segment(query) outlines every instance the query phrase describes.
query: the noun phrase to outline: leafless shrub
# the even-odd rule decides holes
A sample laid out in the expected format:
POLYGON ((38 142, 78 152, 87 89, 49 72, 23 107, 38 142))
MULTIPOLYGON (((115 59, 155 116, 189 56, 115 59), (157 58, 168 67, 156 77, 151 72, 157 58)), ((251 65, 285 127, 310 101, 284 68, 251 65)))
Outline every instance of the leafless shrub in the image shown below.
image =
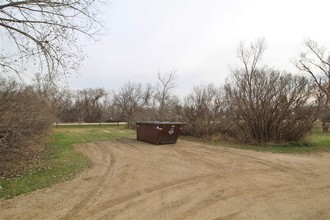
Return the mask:
POLYGON ((225 95, 228 106, 227 113, 228 118, 235 123, 235 129, 231 132, 240 142, 249 143, 283 142, 300 140, 312 127, 315 120, 317 119, 318 107, 313 96, 313 86, 306 78, 285 73, 282 73, 272 69, 264 68, 262 69, 255 69, 252 73, 241 70, 234 72, 225 87, 225 95))
POLYGON ((221 103, 222 101, 220 90, 212 84, 205 85, 195 86, 192 93, 185 98, 183 109, 183 119, 186 123, 184 131, 184 134, 191 135, 195 137, 208 137, 215 132, 219 130, 219 125, 222 121, 223 111, 221 103))
POLYGON ((19 162, 10 160, 12 154, 18 154, 24 157, 32 157, 36 148, 35 147, 40 144, 45 137, 54 120, 53 119, 53 113, 46 101, 42 100, 33 88, 20 85, 14 81, 11 81, 1 78, 0 87, 0 156, 1 171, 0 175, 5 175, 6 169, 3 167, 11 163, 19 162))
POLYGON ((224 87, 225 94, 226 118, 233 122, 232 126, 229 130, 229 134, 241 142, 246 143, 255 143, 276 142, 299 141, 312 127, 314 122, 317 118, 320 102, 315 92, 315 88, 309 80, 304 77, 296 76, 270 68, 266 66, 259 67, 261 58, 265 48, 265 43, 262 38, 250 44, 247 48, 242 42, 238 49, 238 55, 243 67, 237 67, 232 70, 232 74, 228 79, 224 87))

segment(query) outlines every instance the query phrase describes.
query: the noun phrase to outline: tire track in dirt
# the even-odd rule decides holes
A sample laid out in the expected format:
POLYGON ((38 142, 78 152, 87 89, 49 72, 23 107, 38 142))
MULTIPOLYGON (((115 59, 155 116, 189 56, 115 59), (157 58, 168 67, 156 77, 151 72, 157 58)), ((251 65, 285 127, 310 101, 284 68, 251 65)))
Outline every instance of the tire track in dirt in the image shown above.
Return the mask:
MULTIPOLYGON (((102 212, 110 209, 116 206, 136 199, 139 197, 145 196, 165 190, 170 189, 178 189, 186 186, 192 184, 194 184, 199 181, 207 181, 213 178, 217 178, 220 177, 215 174, 208 174, 206 175, 200 176, 196 176, 189 178, 176 180, 171 182, 158 184, 151 187, 147 187, 139 191, 132 192, 125 195, 105 202, 99 203, 97 208, 92 211, 97 212, 102 212)), ((110 219, 114 217, 116 214, 116 212, 111 212, 110 214, 106 214, 104 217, 109 217, 110 219)), ((127 208, 131 208, 134 204, 138 204, 136 203, 132 203, 127 206, 125 206, 125 210, 127 208)))
MULTIPOLYGON (((112 218, 125 209, 132 208, 136 203, 128 201, 136 200, 139 197, 145 196, 150 193, 154 193, 158 191, 163 191, 169 188, 173 188, 176 186, 181 185, 186 187, 189 185, 194 185, 202 181, 207 181, 211 180, 210 176, 214 179, 221 177, 215 173, 214 174, 202 176, 203 177, 196 177, 188 178, 183 180, 179 180, 165 184, 157 185, 153 187, 148 187, 141 191, 133 192, 123 197, 114 199, 102 204, 98 205, 98 209, 93 211, 98 212, 102 210, 110 209, 117 205, 125 203, 129 203, 125 207, 115 212, 113 210, 110 214, 108 213, 101 217, 100 219, 108 218, 112 218)), ((170 151, 174 151, 178 152, 184 156, 191 160, 191 159, 201 161, 208 166, 214 168, 223 168, 223 164, 218 162, 211 159, 205 158, 200 155, 181 149, 175 148, 165 148, 165 150, 170 151)), ((216 197, 211 197, 205 201, 203 201, 203 205, 199 204, 198 206, 199 211, 202 207, 206 207, 212 204, 219 199, 216 197)), ((135 149, 134 145, 126 143, 125 141, 118 141, 124 145, 128 145, 130 148, 135 149)), ((273 165, 266 164, 262 163, 268 167, 274 168, 273 165)), ((190 210, 187 212, 194 212, 194 210, 190 210)), ((231 160, 232 161, 236 160, 236 157, 231 160)), ((235 175, 235 172, 232 173, 235 175)), ((141 202, 141 200, 138 201, 141 202)))
MULTIPOLYGON (((106 161, 106 164, 102 166, 98 165, 97 164, 95 169, 103 167, 105 168, 104 174, 103 175, 99 177, 99 179, 95 185, 98 186, 103 182, 111 175, 113 166, 115 162, 115 158, 109 148, 106 148, 106 149, 102 146, 98 144, 93 144, 93 145, 98 147, 99 149, 102 148, 106 150, 101 150, 102 156, 102 161, 106 161)), ((77 204, 73 206, 73 208, 62 217, 59 219, 71 219, 88 204, 88 202, 92 200, 102 188, 94 187, 94 189, 93 189, 86 194, 77 204)))
MULTIPOLYGON (((205 181, 207 182, 212 180, 214 181, 218 179, 224 177, 216 173, 206 175, 193 177, 175 181, 163 184, 152 186, 154 187, 148 187, 140 191, 133 192, 124 196, 124 197, 113 199, 98 205, 98 208, 94 212, 103 212, 123 203, 128 203, 124 207, 115 211, 111 211, 111 213, 107 213, 98 219, 111 219, 115 217, 119 213, 132 207, 138 203, 131 200, 136 200, 140 197, 148 196, 148 194, 156 193, 159 191, 163 191, 171 189, 175 189, 177 187, 186 187, 198 184, 199 183, 205 181)), ((181 149, 173 148, 165 148, 161 150, 171 151, 175 151, 186 157, 190 160, 196 161, 196 159, 213 168, 223 168, 223 164, 213 160, 201 157, 195 154, 181 149)), ((208 206, 204 204, 211 204, 212 199, 203 204, 206 206, 208 206)), ((124 145, 132 145, 121 141, 118 141, 124 145)), ((144 200, 138 199, 139 203, 149 198, 142 199, 144 200)), ((237 173, 233 171, 232 175, 236 175, 237 173)), ((131 148, 135 148, 133 145, 131 148)))
MULTIPOLYGON (((196 160, 197 160, 201 161, 208 166, 214 168, 219 168, 223 169, 223 163, 219 163, 218 161, 211 160, 213 159, 206 158, 201 155, 197 154, 181 149, 173 148, 172 150, 179 152, 185 156, 186 156, 191 159, 196 160)), ((226 165, 230 165, 234 163, 234 160, 229 161, 231 162, 230 164, 226 163, 226 165)))
MULTIPOLYGON (((196 215, 204 211, 209 208, 211 210, 210 206, 215 206, 216 204, 220 207, 227 203, 234 203, 233 201, 235 200, 237 205, 235 209, 228 213, 231 214, 225 214, 221 217, 214 219, 231 219, 237 216, 252 207, 256 205, 254 202, 266 201, 274 198, 278 198, 278 195, 285 195, 289 194, 293 191, 301 191, 310 190, 314 193, 322 193, 325 189, 329 190, 330 188, 329 184, 323 185, 326 183, 318 183, 315 185, 314 183, 309 185, 302 184, 299 186, 286 186, 279 189, 273 189, 270 191, 264 192, 260 192, 260 189, 258 188, 251 190, 246 194, 238 193, 228 196, 224 196, 220 193, 221 194, 215 194, 214 192, 210 192, 206 197, 199 200, 195 205, 181 213, 180 213, 176 219, 196 219, 196 215), (244 201, 238 205, 236 201, 244 201)), ((319 219, 328 219, 326 218, 316 218, 319 219)), ((305 218, 308 219, 315 219, 313 218, 305 218)), ((242 219, 241 217, 237 219, 242 219)))
MULTIPOLYGON (((206 174, 208 175, 195 176, 188 178, 176 180, 168 183, 164 183, 152 186, 153 187, 147 187, 139 191, 132 192, 124 196, 118 198, 112 199, 106 202, 102 202, 98 204, 97 208, 93 209, 92 212, 95 213, 102 212, 102 211, 110 209, 115 206, 135 199, 142 196, 166 189, 188 184, 193 184, 201 180, 205 179, 209 179, 215 176, 215 174, 206 174)), ((98 195, 102 190, 102 188, 96 188, 92 190, 77 204, 63 217, 60 219, 69 219, 72 217, 85 207, 88 203, 90 201, 98 195)), ((112 162, 105 173, 99 181, 94 185, 98 186, 107 179, 110 173, 115 161, 114 155, 110 152, 110 157, 112 162)), ((136 150, 136 147, 134 145, 126 143, 126 141, 117 141, 115 142, 121 144, 121 146, 125 145, 132 149, 136 150)), ((105 217, 113 217, 117 213, 113 212, 110 214, 106 214, 105 217)), ((102 146, 102 143, 97 144, 98 147, 102 146)), ((108 147, 106 150, 111 151, 108 147)), ((131 206, 135 203, 131 203, 130 206, 131 206)), ((106 157, 106 155, 103 156, 106 157)))
MULTIPOLYGON (((234 155, 231 160, 237 160, 236 156, 243 157, 247 158, 249 162, 256 162, 265 166, 269 167, 270 169, 274 169, 286 173, 288 173, 293 176, 300 181, 310 180, 311 176, 313 177, 316 175, 303 173, 299 170, 286 166, 265 160, 258 158, 260 157, 255 157, 244 154, 233 152, 227 150, 215 149, 201 145, 197 146, 199 147, 206 148, 216 153, 222 152, 224 153, 234 155)), ((202 200, 192 207, 181 214, 179 219, 188 219, 192 216, 197 212, 207 208, 219 202, 218 194, 211 192, 207 197, 202 200)), ((216 167, 223 168, 223 164, 213 160, 209 158, 205 158, 203 154, 191 152, 191 147, 189 151, 181 149, 174 148, 170 150, 174 150, 180 152, 196 160, 196 159, 201 161, 210 166, 216 167)), ((220 199, 222 200, 226 200, 235 196, 229 197, 220 199)), ((234 170, 230 170, 233 172, 235 173, 234 170)), ((268 194, 273 193, 272 191, 268 194)))
POLYGON ((0 205, 7 208, 0 213, 0 219, 46 219, 104 219, 259 219, 273 219, 279 216, 283 219, 307 219, 303 216, 327 218, 330 214, 329 207, 330 183, 329 157, 297 156, 284 156, 277 154, 238 150, 184 141, 179 141, 174 145, 156 146, 130 139, 124 139, 117 141, 110 141, 84 145, 77 148, 93 162, 94 166, 77 176, 74 180, 63 183, 46 190, 41 190, 32 194, 4 202, 0 201, 0 205), (300 207, 296 207, 296 202, 300 207))
POLYGON ((120 139, 119 139, 113 142, 115 142, 121 144, 124 146, 129 147, 127 148, 131 149, 138 151, 142 151, 140 149, 136 147, 136 142, 134 142, 130 139, 126 138, 122 138, 120 139))
MULTIPOLYGON (((232 152, 227 150, 215 149, 204 145, 200 145, 197 147, 206 148, 216 153, 222 152, 228 154, 228 153, 235 156, 233 159, 236 159, 236 156, 243 157, 247 159, 246 161, 255 162, 267 166, 273 170, 277 170, 281 172, 289 174, 299 181, 303 181, 302 187, 307 187, 309 183, 315 187, 315 184, 311 180, 319 175, 309 172, 308 173, 300 171, 305 168, 300 168, 300 170, 287 166, 266 160, 256 157, 240 153, 232 152)), ((190 219, 194 214, 215 204, 219 202, 219 198, 212 193, 204 199, 203 199, 195 205, 189 209, 182 213, 178 219, 190 219)), ((209 164, 220 164, 208 158, 204 158, 201 154, 188 151, 181 149, 174 149, 180 151, 197 159, 204 161, 209 164)), ((278 192, 278 188, 275 192, 275 190, 264 194, 258 195, 255 197, 263 197, 272 195, 278 192)), ((236 212, 225 217, 225 219, 236 216, 236 215, 250 207, 245 207, 242 211, 236 212)), ((289 187, 283 187, 286 189, 281 189, 285 192, 293 189, 290 185, 289 187)), ((226 200, 237 196, 221 198, 221 200, 226 200)), ((324 189, 329 187, 328 185, 323 187, 324 189)), ((322 186, 325 185, 321 183, 322 186)))
MULTIPOLYGON (((158 184, 151 187, 147 187, 139 191, 132 192, 122 197, 117 198, 98 204, 98 208, 92 211, 96 213, 101 212, 105 212, 110 209, 114 208, 114 207, 122 204, 127 203, 124 207, 107 213, 98 219, 111 219, 115 217, 119 213, 130 208, 134 207, 136 204, 148 199, 149 194, 157 194, 161 191, 176 190, 190 185, 194 185, 202 181, 209 181, 213 179, 221 178, 220 174, 214 173, 210 173, 210 174, 195 176, 187 178, 177 180, 166 183, 158 184), (138 200, 138 202, 134 202, 133 200, 138 200), (138 197, 146 197, 142 199, 138 197)), ((115 142, 117 142, 130 148, 136 150, 136 146, 133 145, 132 141, 120 140, 115 142)), ((161 149, 164 150, 172 150, 172 148, 168 149, 161 149)), ((215 164, 211 163, 212 167, 215 164)), ((183 154, 186 156, 188 154, 183 154)))
MULTIPOLYGON (((228 150, 216 149, 203 145, 198 145, 198 147, 205 148, 214 152, 215 153, 223 152, 224 153, 233 155, 246 158, 249 162, 254 163, 256 162, 260 164, 265 165, 276 170, 277 170, 281 171, 285 173, 289 173, 299 180, 301 181, 313 179, 316 175, 312 173, 305 173, 297 169, 287 166, 277 163, 272 162, 267 160, 261 159, 258 157, 252 156, 245 154, 235 152, 228 150)), ((200 156, 194 153, 183 150, 180 151, 184 151, 189 154, 193 155, 197 158, 201 157, 200 156)), ((236 156, 235 159, 239 159, 236 156)))
MULTIPOLYGON (((139 199, 137 198, 141 197, 145 197, 149 194, 156 194, 160 191, 167 191, 173 189, 191 186, 195 185, 201 182, 206 181, 215 180, 223 177, 217 173, 212 173, 206 175, 189 177, 185 179, 181 179, 171 182, 153 186, 154 187, 148 187, 140 191, 133 192, 123 197, 114 199, 98 205, 98 209, 93 211, 98 212, 102 212, 124 203, 128 203, 122 208, 108 213, 98 219, 111 219, 115 217, 119 213, 130 208, 134 207, 138 202, 132 202, 133 200, 137 200, 141 202, 149 198, 139 199)), ((185 151, 182 151, 175 148, 163 148, 162 150, 168 151, 172 151, 174 150, 185 157, 188 157, 189 160, 193 159, 195 162, 196 157, 191 155, 185 151)), ((211 167, 217 166, 219 168, 222 164, 215 161, 201 158, 197 158, 199 160, 211 167)), ((125 141, 120 140, 119 142, 124 145, 129 145, 129 148, 134 149, 137 147, 132 144, 129 144, 125 141)))
MULTIPOLYGON (((217 204, 217 203, 221 203, 226 202, 230 200, 240 200, 244 201, 251 200, 256 201, 256 199, 272 198, 274 194, 284 193, 288 192, 292 190, 292 186, 286 186, 279 189, 273 189, 269 192, 260 192, 259 188, 252 189, 246 194, 244 194, 237 192, 228 196, 224 196, 224 191, 219 192, 213 191, 209 193, 190 208, 179 214, 180 215, 176 218, 181 220, 186 219, 195 219, 194 217, 197 213, 201 212, 206 209, 217 204)), ((231 219, 231 217, 237 216, 237 215, 251 207, 254 204, 245 205, 247 204, 243 204, 237 207, 233 213, 224 216, 220 218, 215 219, 231 219)), ((306 185, 302 184, 299 188, 305 189, 306 185)), ((326 187, 320 187, 319 191, 324 188, 329 188, 328 186, 326 187)))

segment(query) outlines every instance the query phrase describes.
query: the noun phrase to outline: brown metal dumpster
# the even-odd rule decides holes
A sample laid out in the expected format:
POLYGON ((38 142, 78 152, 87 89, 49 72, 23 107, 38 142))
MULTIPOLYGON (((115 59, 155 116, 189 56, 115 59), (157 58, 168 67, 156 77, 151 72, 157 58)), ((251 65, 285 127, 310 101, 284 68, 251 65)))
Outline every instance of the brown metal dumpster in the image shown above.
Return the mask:
POLYGON ((178 122, 170 122, 148 121, 139 121, 141 122, 136 122, 137 134, 137 140, 146 142, 154 144, 172 144, 176 143, 177 139, 180 134, 183 127, 184 123, 178 122))

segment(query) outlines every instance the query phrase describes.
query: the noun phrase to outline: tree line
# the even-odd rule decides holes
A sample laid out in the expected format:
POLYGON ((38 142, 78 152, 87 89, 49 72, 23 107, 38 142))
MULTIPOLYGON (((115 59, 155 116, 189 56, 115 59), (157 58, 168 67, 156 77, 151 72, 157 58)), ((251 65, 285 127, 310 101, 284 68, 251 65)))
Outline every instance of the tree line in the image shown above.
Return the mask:
MULTIPOLYGON (((37 75, 32 90, 41 100, 45 100, 52 111, 56 122, 100 122, 127 121, 127 128, 133 128, 135 122, 140 120, 161 121, 181 121, 186 123, 184 133, 196 137, 204 137, 219 136, 245 143, 256 143, 298 141, 313 127, 315 120, 320 119, 326 126, 329 119, 329 113, 328 108, 329 104, 328 95, 313 80, 301 75, 295 75, 263 65, 260 61, 265 48, 265 41, 261 39, 253 42, 248 46, 240 43, 237 54, 242 64, 232 69, 224 85, 216 85, 212 83, 194 86, 191 92, 182 100, 173 93, 176 83, 177 73, 173 71, 158 74, 158 83, 154 85, 148 84, 144 85, 138 82, 127 82, 117 91, 108 92, 103 88, 91 88, 74 91, 58 87, 37 75)), ((300 59, 299 64, 304 63, 300 59)))
MULTIPOLYGON (((223 85, 216 85, 212 83, 194 86, 191 92, 182 100, 172 92, 176 85, 177 73, 173 71, 158 74, 158 83, 154 85, 137 82, 127 82, 117 91, 108 92, 103 88, 91 88, 74 91, 62 88, 51 82, 47 78, 37 74, 32 85, 24 85, 1 76, 0 99, 1 123, 0 144, 1 150, 18 148, 24 146, 23 142, 31 142, 29 136, 36 140, 50 127, 53 122, 98 122, 127 121, 127 128, 133 128, 135 122, 140 120, 181 121, 186 123, 184 134, 199 137, 207 137, 216 136, 224 138, 233 139, 242 143, 256 143, 298 141, 312 128, 315 120, 320 119, 323 123, 325 132, 329 121, 329 78, 315 76, 310 79, 302 75, 295 75, 263 65, 260 60, 265 49, 265 41, 260 39, 247 46, 242 43, 238 48, 238 56, 241 64, 232 69, 231 73, 223 85)), ((296 64, 299 69, 313 73, 306 60, 320 68, 327 65, 327 61, 318 65, 302 54, 296 64)), ((311 41, 307 41, 306 46, 314 53, 317 49, 314 43, 311 48, 311 41)), ((329 65, 324 69, 325 73, 329 73, 329 65)))

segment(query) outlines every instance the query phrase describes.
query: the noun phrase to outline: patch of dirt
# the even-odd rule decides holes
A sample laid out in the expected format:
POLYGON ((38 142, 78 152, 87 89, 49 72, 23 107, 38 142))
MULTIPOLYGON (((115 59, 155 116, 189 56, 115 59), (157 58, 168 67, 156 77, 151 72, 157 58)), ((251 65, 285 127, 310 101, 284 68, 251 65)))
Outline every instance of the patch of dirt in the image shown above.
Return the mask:
POLYGON ((174 145, 153 145, 133 140, 126 140, 78 145, 77 149, 90 158, 96 166, 78 175, 75 179, 57 185, 9 200, 0 200, 0 219, 254 219, 330 219, 330 154, 314 155, 289 155, 257 152, 213 146, 185 141, 179 141, 174 145))

